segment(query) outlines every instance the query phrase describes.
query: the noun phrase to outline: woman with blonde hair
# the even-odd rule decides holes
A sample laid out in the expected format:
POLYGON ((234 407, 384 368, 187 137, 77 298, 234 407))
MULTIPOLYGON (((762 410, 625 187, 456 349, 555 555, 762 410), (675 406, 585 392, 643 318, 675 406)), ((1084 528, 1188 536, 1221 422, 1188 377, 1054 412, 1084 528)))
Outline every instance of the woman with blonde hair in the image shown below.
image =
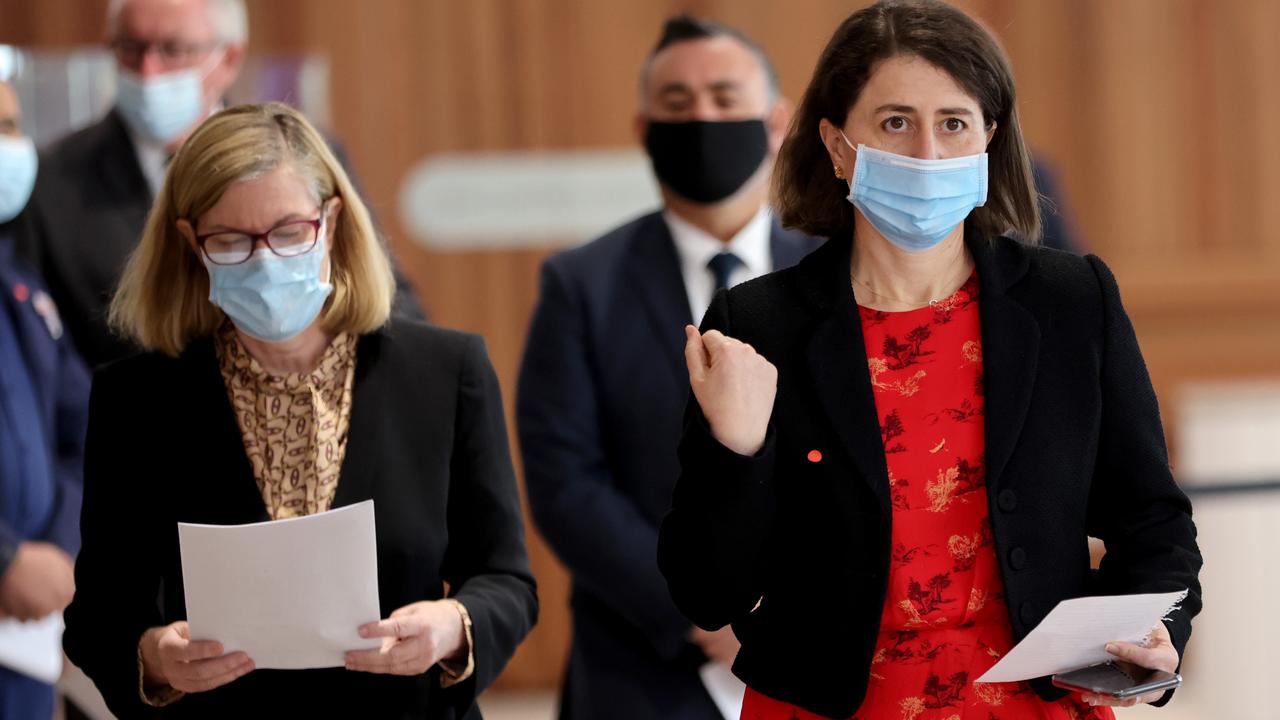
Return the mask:
POLYGON ((147 351, 101 368, 94 379, 86 454, 83 547, 76 569, 77 593, 66 613, 66 652, 95 682, 117 716, 225 717, 235 712, 300 716, 475 718, 475 696, 491 683, 535 621, 538 603, 527 559, 498 386, 481 338, 390 317, 394 285, 389 264, 363 203, 317 131, 294 109, 275 103, 228 108, 205 121, 177 153, 111 307, 111 323, 147 351), (384 637, 382 649, 347 653, 346 668, 293 671, 255 670, 253 658, 188 635, 176 522, 229 525, 307 515, 369 499, 375 500, 379 595, 385 620, 360 627, 363 637, 384 637))

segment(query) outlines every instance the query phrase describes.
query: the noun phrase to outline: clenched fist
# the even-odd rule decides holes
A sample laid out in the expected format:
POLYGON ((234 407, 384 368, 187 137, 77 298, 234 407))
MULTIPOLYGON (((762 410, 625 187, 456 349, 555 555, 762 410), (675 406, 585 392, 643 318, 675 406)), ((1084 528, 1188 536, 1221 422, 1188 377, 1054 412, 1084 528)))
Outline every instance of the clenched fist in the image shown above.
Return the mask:
POLYGON ((701 336, 693 325, 687 325, 686 330, 687 341, 685 352, 692 390, 716 440, 735 453, 748 456, 756 454, 764 443, 777 389, 777 369, 749 345, 729 337, 714 329, 701 336))
POLYGON ((0 615, 7 615, 23 621, 34 620, 64 609, 71 601, 74 591, 74 571, 72 559, 56 545, 38 541, 27 541, 20 544, 12 562, 0 578, 0 615))

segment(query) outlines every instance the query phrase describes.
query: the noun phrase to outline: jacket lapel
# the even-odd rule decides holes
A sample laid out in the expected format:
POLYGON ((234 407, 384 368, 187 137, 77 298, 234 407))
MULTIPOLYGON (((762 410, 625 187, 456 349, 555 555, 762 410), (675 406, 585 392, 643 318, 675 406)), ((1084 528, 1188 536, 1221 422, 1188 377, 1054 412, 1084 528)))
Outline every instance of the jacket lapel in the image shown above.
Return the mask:
POLYGON ((823 313, 807 347, 807 362, 821 403, 843 445, 853 461, 860 475, 876 498, 882 515, 886 518, 891 516, 888 473, 873 392, 867 367, 863 334, 848 270, 850 245, 849 241, 831 240, 800 263, 804 276, 802 284, 823 313))
POLYGON ((219 524, 236 524, 266 521, 269 517, 244 447, 243 437, 219 365, 212 338, 203 338, 192 343, 182 356, 194 385, 193 397, 187 407, 197 409, 189 415, 195 432, 189 436, 199 439, 201 461, 197 464, 208 486, 197 495, 211 506, 200 510, 220 519, 219 524))
POLYGON ((140 208, 144 216, 148 212, 153 201, 152 193, 138 160, 133 141, 117 111, 112 109, 97 129, 105 138, 96 145, 105 150, 97 158, 101 182, 118 204, 125 199, 133 202, 122 203, 127 206, 122 212, 136 213, 140 208))
POLYGON ((686 364, 683 356, 684 338, 684 326, 692 322, 688 297, 675 247, 666 223, 660 214, 655 213, 647 218, 644 225, 638 228, 632 240, 631 254, 632 258, 627 270, 630 282, 634 285, 662 351, 679 385, 684 386, 688 381, 686 364))
MULTIPOLYGON (((850 241, 831 240, 802 261, 802 287, 821 314, 807 350, 808 365, 822 405, 843 444, 886 517, 891 513, 888 474, 873 392, 865 362, 866 350, 853 290, 848 279, 850 241)), ((1030 404, 1036 373, 1041 328, 1032 314, 1008 294, 1008 290, 1026 271, 1030 260, 1021 247, 1002 237, 990 242, 970 241, 980 283, 980 317, 984 357, 985 437, 988 485, 996 487, 1016 446, 1030 404)))
POLYGON ((979 301, 983 349, 985 408, 985 439, 988 486, 994 488, 1001 482, 1001 476, 1014 450, 1028 411, 1036 375, 1040 336, 1040 326, 1032 314, 1008 294, 1008 290, 1027 270, 1029 259, 1024 249, 1005 237, 989 241, 970 241, 970 248, 978 271, 980 288, 979 301))
POLYGON ((372 497, 379 459, 378 446, 382 413, 377 399, 385 396, 379 388, 382 375, 375 371, 383 342, 393 342, 384 329, 361 337, 358 342, 352 394, 352 405, 346 449, 332 506, 334 508, 352 504, 372 497))

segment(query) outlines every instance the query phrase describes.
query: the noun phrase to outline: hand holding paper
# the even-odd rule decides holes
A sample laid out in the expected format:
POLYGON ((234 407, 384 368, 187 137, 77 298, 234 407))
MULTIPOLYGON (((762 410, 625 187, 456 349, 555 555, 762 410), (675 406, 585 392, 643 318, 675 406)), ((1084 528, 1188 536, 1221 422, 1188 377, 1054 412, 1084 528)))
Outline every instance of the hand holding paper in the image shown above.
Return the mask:
MULTIPOLYGON (((1139 644, 1150 636, 1163 617, 1185 596, 1185 592, 1080 598, 1063 601, 1033 630, 994 666, 975 681, 986 683, 1019 681, 1065 672, 1113 660, 1106 647, 1112 643, 1139 644)), ((1133 655, 1130 647, 1131 659, 1140 662, 1148 657, 1133 655)))
POLYGON ((189 637, 188 622, 180 621, 162 627, 152 628, 145 633, 140 642, 144 670, 148 684, 166 685, 183 692, 204 692, 228 683, 255 669, 252 661, 243 651, 224 654, 222 644, 215 641, 192 641, 189 637))
MULTIPOLYGON (((1120 666, 1130 666, 1125 669, 1132 676, 1141 676, 1142 672, 1135 672, 1133 666, 1148 670, 1161 670, 1172 673, 1178 668, 1180 660, 1177 651, 1172 644, 1167 628, 1160 622, 1154 626, 1150 639, 1145 646, 1131 643, 1108 643, 1106 647, 1107 652, 1113 655, 1120 666)), ((1082 698, 1091 705, 1103 705, 1125 707, 1153 702, 1164 695, 1164 689, 1127 699, 1118 699, 1101 695, 1083 694, 1082 698)))
POLYGON ((382 638, 382 646, 376 649, 346 652, 346 666, 348 670, 405 675, 417 675, 427 671, 431 666, 454 655, 465 647, 465 632, 461 615, 451 602, 446 600, 417 602, 394 611, 388 619, 366 624, 360 628, 360 636, 366 638, 382 638))

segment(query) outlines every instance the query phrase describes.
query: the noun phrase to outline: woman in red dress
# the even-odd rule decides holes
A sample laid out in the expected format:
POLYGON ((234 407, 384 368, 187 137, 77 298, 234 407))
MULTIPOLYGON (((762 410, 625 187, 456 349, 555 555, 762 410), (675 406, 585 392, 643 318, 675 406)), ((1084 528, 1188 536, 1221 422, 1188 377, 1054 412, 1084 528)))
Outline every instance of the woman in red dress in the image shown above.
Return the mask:
MULTIPOLYGON (((868 353, 868 370, 885 451, 893 515, 888 591, 872 661, 867 693, 856 719, 981 718, 985 720, 1101 720, 1114 717, 1109 709, 1089 706, 1076 696, 1045 704, 1026 683, 971 684, 1012 647, 1013 642, 989 520, 985 480, 983 370, 977 278, 971 276, 955 294, 917 309, 895 312, 859 307, 859 316, 868 353)), ((819 716, 748 688, 741 720, 817 720, 819 716)))
POLYGON ((1171 477, 1154 393, 1114 279, 1102 261, 1034 247, 1039 228, 1036 196, 1018 121, 1011 70, 993 37, 961 11, 931 0, 883 0, 847 18, 824 51, 777 160, 774 203, 783 223, 830 240, 795 267, 716 294, 700 332, 688 327, 686 353, 694 397, 679 453, 683 471, 660 535, 659 562, 676 603, 695 624, 711 631, 730 623, 743 645, 733 669, 747 684, 743 720, 830 718, 929 720, 1101 719, 1114 717, 1108 705, 1167 702, 1168 692, 1126 701, 1068 694, 1041 678, 1023 683, 981 684, 974 682, 1063 599, 1088 595, 1187 590, 1186 601, 1153 629, 1148 645, 1108 644, 1111 654, 1141 668, 1176 670, 1198 609, 1200 560, 1188 501, 1171 477), (1104 539, 1108 553, 1096 572, 1089 566, 1088 536, 1104 539))

